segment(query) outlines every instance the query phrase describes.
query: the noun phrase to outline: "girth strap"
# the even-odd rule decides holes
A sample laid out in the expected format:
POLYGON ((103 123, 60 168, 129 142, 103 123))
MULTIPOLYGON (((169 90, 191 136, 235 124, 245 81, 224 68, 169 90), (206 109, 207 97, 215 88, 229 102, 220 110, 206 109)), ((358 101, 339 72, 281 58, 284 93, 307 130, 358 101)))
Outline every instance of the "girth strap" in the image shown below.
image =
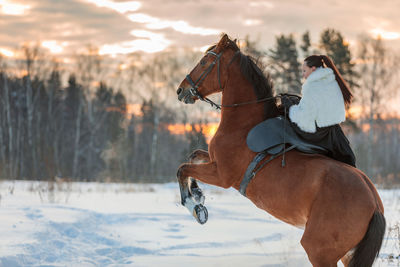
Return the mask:
POLYGON ((239 192, 244 196, 246 196, 246 190, 248 185, 251 180, 255 175, 255 174, 253 171, 259 163, 260 162, 266 157, 267 153, 268 152, 264 151, 259 153, 258 153, 253 160, 249 165, 245 173, 241 183, 240 185, 239 192))
POLYGON ((280 153, 272 155, 269 159, 264 162, 256 169, 257 165, 268 155, 268 150, 263 151, 257 154, 249 165, 245 173, 241 183, 240 185, 239 192, 244 196, 246 196, 246 193, 247 187, 251 180, 254 178, 258 171, 262 169, 263 167, 274 159, 278 157, 295 148, 296 146, 297 145, 293 145, 288 148, 281 151, 280 153))

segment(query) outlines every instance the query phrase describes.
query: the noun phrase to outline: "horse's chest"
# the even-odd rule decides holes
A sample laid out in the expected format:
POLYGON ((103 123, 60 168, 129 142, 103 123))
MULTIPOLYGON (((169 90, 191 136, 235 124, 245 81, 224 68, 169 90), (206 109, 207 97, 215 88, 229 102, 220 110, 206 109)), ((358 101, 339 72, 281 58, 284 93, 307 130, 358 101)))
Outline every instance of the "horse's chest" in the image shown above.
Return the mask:
POLYGON ((241 150, 247 149, 246 143, 245 142, 247 133, 233 132, 228 133, 224 132, 217 132, 210 142, 209 147, 209 152, 215 155, 222 154, 222 155, 226 155, 233 154, 241 150))
POLYGON ((246 170, 247 164, 252 153, 247 147, 245 141, 246 137, 246 133, 234 132, 230 133, 225 133, 219 134, 218 132, 210 142, 209 148, 209 152, 212 160, 216 162, 219 170, 224 170, 224 173, 230 173, 240 174, 246 170))

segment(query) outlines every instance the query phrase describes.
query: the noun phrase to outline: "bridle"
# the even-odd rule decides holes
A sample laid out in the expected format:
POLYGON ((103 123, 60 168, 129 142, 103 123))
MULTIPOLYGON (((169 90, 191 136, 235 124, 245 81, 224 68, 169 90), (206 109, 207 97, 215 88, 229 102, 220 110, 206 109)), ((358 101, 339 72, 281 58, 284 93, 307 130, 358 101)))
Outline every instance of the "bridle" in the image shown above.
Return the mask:
POLYGON ((215 58, 213 62, 202 72, 198 79, 194 82, 190 76, 190 74, 187 75, 185 79, 188 81, 191 86, 189 90, 190 94, 194 97, 196 97, 202 101, 209 103, 211 106, 216 108, 217 109, 221 109, 221 105, 217 104, 208 98, 206 97, 201 96, 200 91, 199 93, 198 88, 212 70, 217 63, 218 69, 217 67, 218 75, 218 80, 220 88, 222 91, 222 86, 220 78, 220 59, 223 53, 222 51, 218 54, 212 51, 208 51, 207 54, 215 56, 215 58))
MULTIPOLYGON (((220 77, 220 59, 223 53, 223 50, 218 54, 211 50, 206 52, 208 53, 206 54, 215 56, 214 60, 201 74, 198 79, 194 82, 190 76, 190 74, 186 75, 186 79, 192 87, 188 89, 190 93, 193 97, 196 97, 202 101, 209 103, 213 107, 217 109, 221 109, 221 107, 237 107, 250 104, 254 104, 271 100, 277 97, 268 97, 252 101, 245 102, 228 105, 217 104, 208 98, 201 95, 198 89, 202 83, 208 75, 213 69, 216 64, 217 66, 217 73, 219 86, 222 92, 223 89, 220 77)), ((234 60, 235 60, 236 56, 240 54, 240 49, 234 55, 230 61, 227 67, 229 67, 234 60)))

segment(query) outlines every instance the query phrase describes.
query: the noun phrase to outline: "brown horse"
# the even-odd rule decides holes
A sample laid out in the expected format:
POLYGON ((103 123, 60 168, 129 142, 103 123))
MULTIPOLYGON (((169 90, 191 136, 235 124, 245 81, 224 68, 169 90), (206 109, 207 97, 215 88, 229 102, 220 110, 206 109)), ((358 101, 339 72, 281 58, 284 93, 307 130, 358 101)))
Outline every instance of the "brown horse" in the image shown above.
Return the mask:
MULTIPOLYGON (((250 182, 247 188, 247 197, 258 207, 285 222, 305 229, 301 241, 310 261, 313 265, 322 267, 337 266, 337 262, 341 259, 345 266, 371 266, 379 252, 385 230, 385 221, 382 202, 374 186, 366 175, 357 169, 321 155, 310 155, 293 150, 286 153, 286 166, 282 167, 279 157, 264 166, 250 182)), ((204 205, 204 197, 195 180, 225 188, 233 187, 238 189, 244 174, 255 153, 249 150, 246 144, 246 137, 250 129, 264 120, 279 115, 278 109, 273 96, 272 84, 269 77, 264 75, 252 58, 243 54, 235 43, 225 34, 217 44, 211 47, 200 61, 180 85, 177 92, 179 100, 190 104, 199 99, 212 103, 206 96, 218 92, 222 92, 221 117, 220 125, 209 145, 209 152, 200 150, 194 151, 190 157, 190 163, 185 163, 180 166, 177 174, 181 192, 182 204, 189 209, 200 223, 206 223, 208 214, 204 205)))

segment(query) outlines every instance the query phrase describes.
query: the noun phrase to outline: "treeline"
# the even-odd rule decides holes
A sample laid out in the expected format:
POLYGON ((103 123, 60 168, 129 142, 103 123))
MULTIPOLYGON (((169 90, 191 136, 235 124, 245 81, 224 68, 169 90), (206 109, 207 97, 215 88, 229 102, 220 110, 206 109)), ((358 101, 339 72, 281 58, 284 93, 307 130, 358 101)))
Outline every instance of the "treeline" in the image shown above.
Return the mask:
MULTIPOLYGON (((175 91, 180 82, 199 59, 202 54, 188 50, 170 50, 151 56, 135 53, 112 65, 113 60, 101 57, 95 48, 89 47, 88 52, 75 58, 76 64, 66 70, 56 64, 46 66, 45 56, 41 56, 37 48, 23 47, 21 59, 5 68, 0 56, 0 155, 0 179, 53 179, 57 177, 83 181, 109 181, 158 182, 174 181, 177 168, 195 148, 207 148, 206 139, 200 127, 189 127, 177 134, 171 130, 171 126, 189 124, 206 125, 208 121, 217 121, 214 111, 202 102, 189 106, 177 102, 175 91), (136 111, 131 113, 132 105, 135 105, 136 111)), ((343 126, 357 157, 357 166, 369 175, 373 181, 386 184, 400 184, 400 131, 399 118, 392 115, 388 102, 399 92, 399 55, 387 48, 380 38, 361 37, 351 48, 342 33, 333 29, 326 29, 320 33, 318 41, 313 43, 309 31, 298 37, 293 34, 277 35, 273 46, 268 48, 248 37, 241 44, 242 49, 265 63, 266 69, 273 78, 276 93, 301 93, 301 66, 305 57, 312 54, 326 54, 330 56, 353 91, 355 102, 349 107, 347 121, 343 126)))
POLYGON ((400 117, 390 117, 383 119, 378 116, 372 123, 368 120, 357 120, 357 128, 354 129, 353 126, 347 125, 351 129, 347 129, 349 138, 357 159, 357 167, 362 170, 376 183, 385 187, 400 186, 400 117))
POLYGON ((8 76, 5 72, 0 72, 0 161, 1 165, 0 174, 2 179, 21 179, 50 180, 59 178, 80 181, 121 181, 144 182, 162 182, 174 180, 177 168, 185 159, 191 150, 197 148, 206 148, 205 137, 199 129, 195 128, 183 135, 172 134, 168 129, 168 125, 177 122, 175 112, 161 104, 155 105, 153 101, 144 99, 140 105, 140 114, 127 114, 128 105, 125 95, 102 83, 95 87, 93 94, 81 84, 77 82, 75 75, 70 74, 66 88, 62 86, 60 73, 54 70, 48 79, 44 80, 28 75, 21 78, 8 76))

